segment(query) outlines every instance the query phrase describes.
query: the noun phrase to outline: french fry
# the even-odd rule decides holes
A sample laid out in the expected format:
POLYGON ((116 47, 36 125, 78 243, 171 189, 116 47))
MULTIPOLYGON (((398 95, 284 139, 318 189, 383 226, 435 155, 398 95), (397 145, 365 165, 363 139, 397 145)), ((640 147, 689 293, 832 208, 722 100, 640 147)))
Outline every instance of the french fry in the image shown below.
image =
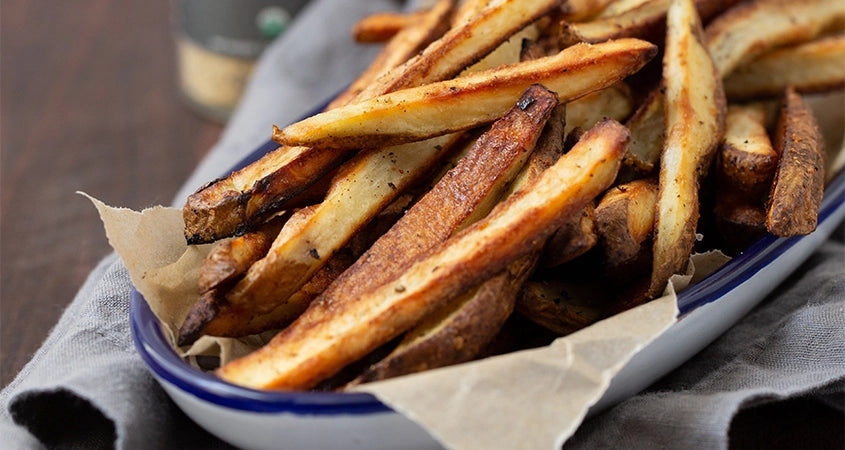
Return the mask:
POLYGON ((395 12, 379 12, 364 17, 354 24, 352 31, 353 38, 356 42, 365 43, 379 43, 386 42, 396 35, 399 31, 420 21, 426 13, 422 12, 405 13, 395 12))
MULTIPOLYGON (((522 284, 532 272, 540 252, 540 244, 526 256, 510 264, 506 270, 452 301, 441 306, 408 331, 396 348, 353 380, 353 384, 375 381, 437 367, 441 367, 467 361, 477 356, 486 345, 492 340, 513 310, 517 292, 522 284)), ((512 184, 511 193, 520 189, 540 175, 544 170, 553 165, 563 152, 562 141, 566 106, 560 104, 553 111, 528 161, 512 184)))
POLYGON ((509 264, 528 253, 526 243, 543 241, 571 214, 577 211, 610 185, 616 175, 628 138, 628 131, 617 122, 605 121, 595 126, 573 149, 539 177, 536 181, 498 205, 487 217, 449 239, 412 265, 398 277, 346 304, 316 301, 297 321, 274 337, 269 344, 242 358, 231 361, 215 372, 224 380, 248 387, 270 389, 307 389, 407 329, 428 313, 466 289, 500 272, 509 264))
POLYGON ((789 47, 773 50, 736 69, 724 79, 724 86, 727 97, 732 100, 743 100, 773 97, 781 94, 788 86, 792 86, 797 92, 804 94, 830 91, 845 86, 845 35, 837 35, 789 47))
POLYGON ((649 268, 652 255, 651 246, 658 189, 657 180, 649 178, 637 180, 616 186, 608 190, 599 202, 595 210, 595 225, 597 230, 602 264, 607 277, 615 281, 617 285, 622 285, 641 275, 649 268))
MULTIPOLYGON (((659 43, 664 35, 666 14, 673 0, 650 0, 612 16, 603 16, 587 22, 561 22, 560 46, 566 47, 579 42, 597 43, 613 39, 626 38, 639 38, 659 43)), ((737 2, 737 0, 697 0, 695 5, 702 20, 706 21, 714 15, 737 2)))
POLYGON ((818 211, 823 196, 825 155, 823 139, 812 111, 792 88, 786 90, 780 111, 775 138, 775 146, 780 152, 780 157, 770 193, 767 207, 766 226, 769 232, 777 236, 790 236, 807 234, 815 230, 818 218, 818 211))
POLYGON ((381 380, 469 361, 476 357, 493 338, 513 311, 517 293, 534 266, 537 256, 536 252, 517 260, 509 265, 506 271, 493 277, 468 293, 450 302, 423 318, 422 322, 413 328, 390 354, 368 368, 349 385, 353 385, 381 380))
MULTIPOLYGON (((352 149, 341 152, 309 147, 287 147, 283 146, 251 165, 227 177, 208 184, 189 198, 183 210, 186 238, 190 244, 210 242, 220 238, 242 233, 283 207, 300 192, 354 154, 352 149)), ((506 0, 483 9, 469 21, 463 23, 428 45, 423 52, 390 71, 388 66, 366 71, 360 78, 368 84, 359 91, 359 83, 353 83, 343 101, 360 100, 400 89, 449 78, 489 53, 510 36, 555 6, 561 0, 546 0, 535 2, 506 0), (375 80, 370 80, 374 72, 382 74, 375 80)), ((428 39, 431 34, 424 31, 410 34, 410 40, 402 33, 393 38, 405 42, 400 50, 388 45, 384 50, 390 52, 404 50, 428 39)), ((433 20, 425 22, 439 30, 444 12, 451 11, 452 1, 443 0, 426 15, 433 20)), ((382 63, 393 63, 398 59, 391 56, 375 59, 382 63)))
POLYGON ((224 286, 242 276, 254 262, 263 257, 280 231, 287 217, 278 217, 265 224, 253 231, 236 238, 218 243, 211 251, 201 266, 198 281, 199 292, 203 293, 217 287, 224 286))
POLYGON ((462 130, 491 122, 502 115, 531 83, 540 83, 557 93, 562 102, 568 102, 594 91, 610 86, 638 70, 656 54, 656 46, 637 39, 621 39, 598 44, 580 44, 567 48, 554 56, 527 61, 497 69, 471 74, 458 78, 395 92, 318 114, 274 132, 274 140, 291 145, 306 145, 337 148, 352 148, 364 145, 387 145, 418 140, 450 132, 462 130), (446 108, 451 112, 448 116, 441 113, 446 108))
POLYGON ((460 142, 460 135, 452 134, 414 143, 366 151, 357 155, 338 172, 324 201, 320 203, 297 233, 278 237, 266 256, 252 265, 245 275, 226 295, 227 301, 239 305, 251 305, 259 312, 269 312, 295 292, 317 270, 325 263, 332 253, 343 246, 351 237, 409 186, 428 173, 453 146, 460 142))
POLYGON ((623 80, 611 86, 594 92, 567 103, 566 134, 570 133, 572 129, 577 127, 585 130, 590 128, 604 118, 610 118, 622 122, 630 116, 635 107, 632 93, 630 88, 623 80))
POLYGON ((714 19, 707 27, 705 34, 705 42, 720 76, 724 77, 768 50, 780 46, 809 41, 832 27, 840 26, 845 20, 845 4, 838 0, 808 0, 797 2, 789 0, 755 0, 738 4, 714 19))
POLYGON ((594 205, 589 203, 580 213, 574 215, 556 231, 546 244, 540 263, 541 267, 555 267, 571 261, 587 252, 597 244, 598 238, 595 224, 594 205))
POLYGON ((437 0, 430 9, 413 13, 416 19, 404 26, 389 40, 367 68, 354 80, 352 84, 328 104, 326 109, 332 109, 360 99, 366 94, 362 93, 388 72, 409 60, 446 32, 449 26, 449 18, 454 10, 455 0, 437 0))
POLYGON ((631 142, 625 158, 625 166, 631 168, 635 178, 652 174, 657 166, 661 155, 665 138, 664 116, 664 104, 665 98, 661 89, 654 89, 637 109, 632 116, 626 123, 631 132, 631 142))
POLYGON ((192 307, 180 328, 176 345, 190 345, 202 336, 229 337, 238 338, 280 329, 289 324, 304 311, 308 304, 326 289, 354 260, 351 252, 342 250, 334 254, 298 291, 291 295, 287 302, 266 313, 259 313, 250 308, 231 304, 225 298, 225 290, 216 288, 204 292, 192 307))
POLYGON ((560 336, 566 335, 588 326, 603 317, 602 307, 608 302, 606 294, 594 280, 589 280, 582 282, 571 280, 554 279, 550 280, 530 280, 523 285, 519 292, 514 309, 533 322, 560 336))
POLYGON ((595 19, 604 19, 616 16, 618 15, 636 8, 650 0, 616 0, 607 5, 600 13, 596 15, 595 19))
POLYGON ((672 4, 667 15, 667 31, 664 63, 666 136, 660 162, 659 183, 653 252, 653 266, 648 295, 653 298, 661 295, 670 276, 683 270, 688 260, 695 240, 696 225, 699 217, 699 177, 706 173, 724 131, 726 103, 720 77, 702 40, 701 23, 691 0, 678 0, 672 4))
POLYGON ((745 192, 750 196, 758 196, 769 189, 778 160, 778 153, 773 147, 766 127, 767 111, 765 105, 757 103, 755 104, 733 105, 728 106, 724 140, 718 151, 715 169, 720 186, 745 192))

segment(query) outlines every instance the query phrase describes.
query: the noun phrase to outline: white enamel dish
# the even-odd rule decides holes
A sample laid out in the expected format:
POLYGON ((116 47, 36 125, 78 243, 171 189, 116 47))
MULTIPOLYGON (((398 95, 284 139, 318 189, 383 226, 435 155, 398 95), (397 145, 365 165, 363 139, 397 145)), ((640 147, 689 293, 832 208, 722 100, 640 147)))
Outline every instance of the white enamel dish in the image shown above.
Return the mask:
MULTIPOLYGON (((132 334, 138 351, 153 375, 178 406, 199 425, 223 440, 239 447, 260 449, 267 448, 365 449, 440 448, 439 444, 415 423, 390 409, 370 394, 357 393, 268 392, 249 389, 227 383, 184 362, 168 344, 155 317, 140 294, 133 289, 130 308, 132 334)), ((840 173, 827 187, 816 231, 806 236, 780 239, 768 234, 713 273, 680 293, 677 301, 682 318, 666 332, 636 355, 614 379, 609 389, 590 413, 595 413, 637 393, 694 355, 739 320, 803 262, 842 222, 845 215, 845 173, 840 173)), ((241 164, 247 164, 278 145, 268 141, 241 164)))

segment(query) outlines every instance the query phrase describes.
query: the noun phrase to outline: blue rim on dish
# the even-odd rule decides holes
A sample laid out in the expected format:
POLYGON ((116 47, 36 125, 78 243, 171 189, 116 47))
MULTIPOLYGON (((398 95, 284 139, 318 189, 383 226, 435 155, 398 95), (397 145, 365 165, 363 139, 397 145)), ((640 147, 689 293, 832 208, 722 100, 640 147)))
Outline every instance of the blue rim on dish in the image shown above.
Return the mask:
MULTIPOLYGON (((131 295, 130 308, 131 329, 135 346, 145 363, 157 376, 185 392, 222 407, 252 412, 275 413, 286 412, 303 415, 364 414, 389 412, 393 411, 371 394, 365 393, 264 391, 234 385, 193 367, 183 361, 169 345, 162 332, 160 324, 139 292, 133 287, 131 295)), ((703 279, 678 294, 678 305, 681 315, 718 299, 750 278, 800 241, 804 236, 780 238, 767 234, 742 253, 703 279)), ((845 202, 845 171, 838 174, 826 187, 825 194, 819 213, 819 224, 828 220, 845 202)), ((278 144, 271 140, 258 148, 232 170, 236 170, 256 160, 263 154, 276 148, 278 144)))

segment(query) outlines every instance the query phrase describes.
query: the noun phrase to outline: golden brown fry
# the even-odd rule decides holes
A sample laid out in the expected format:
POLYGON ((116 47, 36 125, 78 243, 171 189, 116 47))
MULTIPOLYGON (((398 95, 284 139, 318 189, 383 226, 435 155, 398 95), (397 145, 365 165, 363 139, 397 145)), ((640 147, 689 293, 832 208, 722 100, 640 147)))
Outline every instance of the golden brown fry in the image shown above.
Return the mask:
POLYGON ((672 4, 667 15, 667 32, 664 62, 666 137, 660 163, 659 184, 653 253, 653 267, 648 296, 655 297, 662 295, 669 277, 683 270, 691 255, 699 213, 699 179, 707 170, 724 131, 726 103, 720 77, 702 41, 700 21, 691 0, 679 0, 672 4))
POLYGON ((833 26, 840 26, 845 20, 845 2, 838 0, 806 0, 802 1, 782 0, 754 0, 736 5, 719 16, 708 25, 705 34, 705 42, 720 76, 724 77, 740 66, 775 47, 807 41, 812 39, 833 26))
POLYGON ((507 265, 529 253, 527 243, 544 241, 568 216, 580 209, 608 186, 615 178, 628 136, 627 130, 617 122, 605 121, 597 125, 569 152, 531 184, 496 207, 487 217, 438 246, 392 281, 357 298, 352 302, 341 304, 317 301, 293 324, 281 332, 267 345, 247 356, 233 361, 217 370, 217 374, 226 381, 254 388, 307 389, 407 329, 428 313, 466 289, 502 271, 507 265))
MULTIPOLYGON (((449 24, 449 18, 454 9, 455 0, 439 0, 428 10, 423 12, 415 13, 417 19, 404 27, 391 38, 370 64, 347 89, 330 102, 326 109, 332 109, 360 99, 365 95, 371 95, 363 92, 373 86, 379 78, 384 76, 387 72, 404 63, 416 55, 424 48, 440 37, 447 31, 449 24)), ((374 94, 377 92, 369 91, 374 94)))
POLYGON ((561 336, 569 334, 592 324, 602 317, 602 307, 607 301, 606 294, 594 280, 583 282, 555 279, 557 280, 534 280, 526 282, 520 290, 516 301, 515 310, 533 322, 561 336))
POLYGON ((204 335, 223 337, 243 337, 281 328, 287 325, 302 313, 310 302, 324 291, 354 260, 351 252, 341 250, 335 253, 325 265, 293 295, 288 303, 281 305, 267 313, 258 313, 252 309, 234 305, 225 300, 224 291, 216 288, 206 291, 194 305, 180 328, 177 342, 179 346, 189 345, 204 335))
POLYGON ((626 124, 631 132, 631 142, 625 158, 625 164, 635 172, 644 176, 653 173, 657 167, 665 138, 664 116, 664 106, 665 98, 661 89, 654 89, 637 109, 626 124))
POLYGON ((598 44, 580 44, 567 48, 554 56, 527 61, 497 69, 471 74, 458 78, 395 92, 316 115, 274 132, 274 140, 293 145, 310 145, 322 147, 351 148, 363 145, 386 145, 417 140, 441 134, 465 129, 491 122, 504 114, 528 86, 534 83, 540 83, 557 93, 562 102, 568 102, 594 91, 610 86, 638 70, 656 54, 656 47, 644 41, 633 39, 622 39, 598 44))
POLYGON ((470 20, 457 23, 443 36, 426 47, 421 53, 393 71, 364 91, 362 98, 370 98, 382 94, 451 78, 481 59, 513 35, 559 4, 561 0, 540 0, 536 1, 502 0, 488 5, 471 16, 470 20))
POLYGON ((730 105, 727 111, 725 134, 724 139, 718 151, 715 168, 720 186, 738 190, 758 196, 769 189, 778 159, 778 153, 773 147, 766 126, 767 111, 765 105, 758 104, 730 105))
POLYGON ((585 130, 590 128, 604 118, 610 118, 622 122, 630 116, 634 109, 634 100, 630 88, 625 82, 621 81, 613 85, 586 95, 567 104, 566 130, 567 134, 577 127, 585 130))
POLYGON ((822 201, 824 182, 824 143, 815 118, 812 111, 799 95, 791 87, 785 93, 775 134, 775 146, 781 153, 768 201, 766 226, 769 232, 777 236, 790 236, 807 234, 815 230, 818 218, 818 210, 822 201))
POLYGON ((792 86, 798 93, 813 93, 829 91, 845 86, 845 34, 825 38, 794 46, 771 51, 735 70, 723 80, 727 98, 734 100, 745 100, 780 95, 788 86, 792 86))
MULTIPOLYGON (((308 147, 287 147, 283 146, 232 176, 210 183, 189 198, 184 208, 187 241, 192 244, 207 242, 243 232, 273 214, 306 187, 330 171, 352 155, 352 150, 342 152, 308 147), (267 215, 258 220, 252 214, 267 215)), ((510 36, 555 6, 561 0, 547 0, 532 2, 506 0, 483 10, 472 20, 462 24, 426 47, 425 51, 393 70, 385 70, 399 59, 392 57, 378 58, 376 62, 385 65, 366 71, 361 77, 366 86, 353 83, 346 96, 332 105, 355 98, 365 99, 401 88, 411 87, 453 76, 491 51, 510 36), (371 79, 375 73, 382 73, 375 82, 371 79)), ((450 0, 442 0, 426 16, 431 30, 422 29, 417 32, 400 33, 393 39, 404 42, 400 50, 386 47, 385 51, 399 54, 430 38, 432 29, 439 29, 454 3, 450 0)))
MULTIPOLYGON (((580 42, 594 43, 627 37, 635 37, 658 43, 662 40, 665 28, 665 22, 666 14, 673 0, 650 0, 633 8, 627 9, 614 16, 598 18, 587 22, 561 22, 561 48, 580 42)), ((695 2, 701 18, 705 21, 719 12, 738 2, 738 0, 699 0, 695 2)))
POLYGON ((274 242, 266 257, 256 262, 226 296, 232 304, 250 305, 260 312, 267 312, 294 293, 336 250, 340 248, 359 230, 410 185, 429 172, 444 155, 448 154, 454 144, 460 142, 460 136, 453 134, 405 145, 369 150, 358 154, 338 172, 324 201, 317 205, 305 224, 295 233, 281 235, 274 242))
POLYGON ((218 243, 210 252, 201 266, 198 281, 199 292, 203 293, 214 288, 224 286, 242 276, 253 263, 264 256, 282 227, 285 217, 277 217, 253 231, 236 238, 218 243))
POLYGON ((353 25, 352 34, 354 41, 362 43, 380 43, 385 42, 392 38, 401 30, 420 21, 426 13, 422 11, 412 12, 413 13, 390 12, 384 12, 374 13, 364 17, 353 25))
POLYGON ((473 360, 493 338, 513 311, 517 293, 534 266, 537 256, 535 251, 509 265, 507 270, 485 282, 478 288, 450 302, 427 316, 405 336, 396 348, 380 361, 366 369, 352 384, 366 383, 473 360))
POLYGON ((584 21, 597 15, 609 5, 615 2, 612 0, 568 0, 561 6, 563 17, 567 20, 577 22, 584 21))
POLYGON ((657 199, 658 186, 656 179, 642 179, 619 185, 608 190, 597 205, 595 212, 596 227, 598 231, 602 262, 606 274, 620 285, 628 282, 635 277, 643 275, 643 268, 650 267, 651 255, 651 242, 654 226, 654 215, 657 199))
POLYGON ((540 264, 544 267, 554 267, 573 260, 593 248, 598 242, 593 204, 589 204, 579 213, 574 215, 554 233, 545 246, 540 264))
POLYGON ((604 19, 616 16, 623 13, 636 8, 650 0, 616 0, 607 5, 594 19, 604 19))
MULTIPOLYGON (((510 265, 507 270, 437 309, 412 328, 393 351, 361 374, 353 383, 368 382, 467 361, 475 357, 493 338, 512 312, 517 292, 534 267, 541 247, 537 243, 535 250, 510 265)), ((511 193, 522 188, 529 182, 539 177, 542 171, 554 164, 563 152, 562 141, 566 106, 560 105, 554 109, 528 161, 512 184, 511 193)))

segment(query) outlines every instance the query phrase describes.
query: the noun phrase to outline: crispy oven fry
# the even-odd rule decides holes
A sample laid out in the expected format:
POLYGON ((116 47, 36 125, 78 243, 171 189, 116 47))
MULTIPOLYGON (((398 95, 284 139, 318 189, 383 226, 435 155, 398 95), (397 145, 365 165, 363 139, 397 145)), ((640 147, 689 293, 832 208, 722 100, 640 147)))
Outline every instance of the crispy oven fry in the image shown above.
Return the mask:
POLYGON ((421 20, 426 12, 419 11, 414 13, 384 12, 375 13, 364 17, 354 24, 352 31, 353 39, 358 42, 365 43, 381 43, 387 41, 403 29, 414 24, 421 20))
POLYGON ((770 49, 779 46, 807 41, 819 35, 830 28, 841 26, 845 19, 845 4, 838 0, 807 0, 798 2, 789 0, 754 0, 749 2, 738 4, 715 19, 707 27, 705 40, 714 63, 722 77, 770 49))
POLYGON ((435 40, 441 37, 448 29, 450 16, 454 10, 455 0, 439 0, 428 10, 414 13, 415 20, 405 25, 387 42, 368 67, 354 80, 352 84, 328 104, 326 109, 332 109, 361 99, 363 91, 373 84, 390 70, 406 62, 435 40))
POLYGON ((337 175, 324 201, 319 204, 298 233, 284 236, 276 239, 266 257, 256 262, 226 296, 232 304, 250 305, 260 312, 268 312, 281 303, 301 286, 320 266, 324 264, 334 251, 340 248, 377 213, 394 200, 399 193, 425 175, 456 144, 460 142, 460 136, 453 134, 414 143, 363 152, 347 163, 337 175))
POLYGON ((272 242, 281 230, 285 217, 280 217, 274 219, 255 230, 233 239, 218 243, 209 254, 200 268, 198 286, 201 293, 225 285, 243 275, 253 263, 265 255, 272 242))
MULTIPOLYGON (((192 244, 210 242, 220 238, 242 233, 283 207, 300 192, 353 154, 352 150, 342 152, 321 150, 310 147, 283 147, 266 155, 257 162, 227 177, 208 184, 189 197, 184 209, 186 239, 192 244)), ((510 36, 555 6, 561 0, 533 2, 507 0, 483 9, 470 20, 460 24, 427 46, 423 52, 393 70, 386 70, 400 58, 380 57, 375 61, 386 65, 364 73, 361 77, 369 83, 360 91, 357 82, 350 87, 356 99, 365 99, 401 88, 411 87, 447 78, 462 71, 470 64, 482 58, 510 36), (383 74, 370 82, 374 72, 383 74)), ((416 33, 399 33, 394 39, 405 43, 398 50, 388 45, 385 52, 404 51, 429 39, 433 35, 424 29, 416 33)), ((452 1, 443 0, 434 7, 427 16, 431 30, 439 29, 453 5, 452 1)))
POLYGON ((427 316, 405 336, 395 349, 384 358, 369 367, 350 384, 371 382, 468 361, 476 357, 493 338, 513 311, 517 293, 534 266, 537 256, 536 252, 527 255, 510 264, 507 269, 469 292, 446 304, 427 316))
POLYGON ((658 189, 657 180, 649 178, 634 181, 616 186, 607 191, 597 205, 595 212, 595 218, 602 264, 608 277, 615 280, 621 285, 643 274, 644 269, 649 267, 652 253, 651 247, 654 225, 654 215, 658 189))
POLYGON ((214 288, 203 293, 199 299, 192 307, 180 328, 177 342, 179 346, 189 345, 204 335, 220 337, 242 337, 283 328, 301 314, 310 302, 326 289, 353 261, 352 253, 343 249, 334 254, 287 302, 266 313, 259 313, 250 308, 231 304, 225 298, 225 290, 214 288))
POLYGON ((775 138, 775 146, 781 154, 769 198, 767 209, 766 226, 769 232, 777 236, 791 236, 810 233, 816 228, 818 213, 823 194, 824 178, 824 144, 813 112, 793 89, 787 89, 781 106, 775 138))
MULTIPOLYGON (((562 22, 561 27, 560 46, 564 47, 580 42, 598 43, 608 40, 629 37, 641 38, 654 42, 658 42, 662 39, 665 28, 665 20, 667 12, 673 0, 650 0, 612 16, 603 16, 587 22, 562 22)), ((738 2, 738 0, 697 0, 695 5, 702 20, 706 21, 718 12, 738 2)))
POLYGON ((569 215, 579 210, 614 180, 628 139, 628 131, 616 122, 606 121, 597 125, 569 152, 531 184, 496 207, 489 216, 435 248, 393 280, 347 304, 339 305, 317 301, 293 324, 280 333, 267 345, 247 356, 233 361, 217 370, 219 376, 230 382, 255 388, 304 389, 335 373, 346 364, 357 359, 411 326, 428 312, 462 292, 466 286, 472 286, 503 270, 511 262, 527 254, 526 242, 543 241, 569 215))
POLYGON ((717 155, 715 170, 721 186, 728 186, 751 195, 759 195, 768 190, 778 161, 778 153, 773 147, 766 126, 767 114, 766 105, 759 103, 754 104, 730 105, 727 111, 725 135, 717 155))
POLYGON ((313 116, 274 132, 274 139, 289 145, 308 145, 337 148, 353 148, 365 144, 392 145, 465 129, 491 122, 502 115, 527 87, 534 82, 541 83, 557 93, 564 103, 610 85, 637 71, 656 54, 656 47, 644 41, 633 39, 621 39, 598 44, 580 44, 567 48, 554 56, 527 61, 497 69, 467 75, 459 78, 398 91, 313 116), (441 114, 444 109, 451 111, 449 115, 441 114))
POLYGON ((814 118, 799 94, 845 86, 843 59, 844 4, 833 0, 620 0, 495 0, 435 0, 428 9, 406 14, 371 15, 358 23, 361 41, 387 43, 367 70, 320 113, 273 132, 273 139, 284 146, 252 165, 213 182, 190 197, 184 209, 186 239, 195 244, 235 235, 214 247, 197 281, 201 294, 179 332, 179 345, 186 345, 205 335, 238 337, 280 329, 272 341, 250 355, 224 364, 215 374, 233 383, 260 389, 333 389, 459 363, 496 354, 511 323, 529 324, 533 338, 519 345, 540 344, 663 294, 670 275, 682 272, 694 248, 739 252, 766 231, 782 237, 809 233, 815 228, 824 179, 824 144, 814 118), (776 129, 770 129, 776 113, 767 100, 783 94, 776 129))
MULTIPOLYGON (((513 310, 517 292, 534 268, 541 248, 538 244, 536 249, 528 255, 512 263, 506 270, 452 301, 445 304, 428 315, 418 324, 408 331, 402 340, 389 354, 365 370, 352 383, 369 382, 467 361, 477 356, 484 347, 492 340, 513 310)), ((528 161, 512 184, 511 193, 520 189, 557 161, 563 150, 562 141, 566 106, 560 105, 554 109, 528 161)))
POLYGON ((661 295, 670 276, 683 270, 692 251, 699 214, 699 177, 706 173, 724 130, 726 103, 720 77, 702 40, 701 25, 692 0, 679 0, 672 4, 667 15, 667 31, 664 61, 666 136, 660 162, 659 183, 653 253, 653 268, 648 296, 655 297, 661 295))
POLYGON ((734 70, 724 81, 724 87, 729 100, 744 100, 778 96, 790 85, 799 93, 811 93, 824 92, 845 86, 845 34, 820 39, 803 44, 774 50, 763 55, 734 70))

